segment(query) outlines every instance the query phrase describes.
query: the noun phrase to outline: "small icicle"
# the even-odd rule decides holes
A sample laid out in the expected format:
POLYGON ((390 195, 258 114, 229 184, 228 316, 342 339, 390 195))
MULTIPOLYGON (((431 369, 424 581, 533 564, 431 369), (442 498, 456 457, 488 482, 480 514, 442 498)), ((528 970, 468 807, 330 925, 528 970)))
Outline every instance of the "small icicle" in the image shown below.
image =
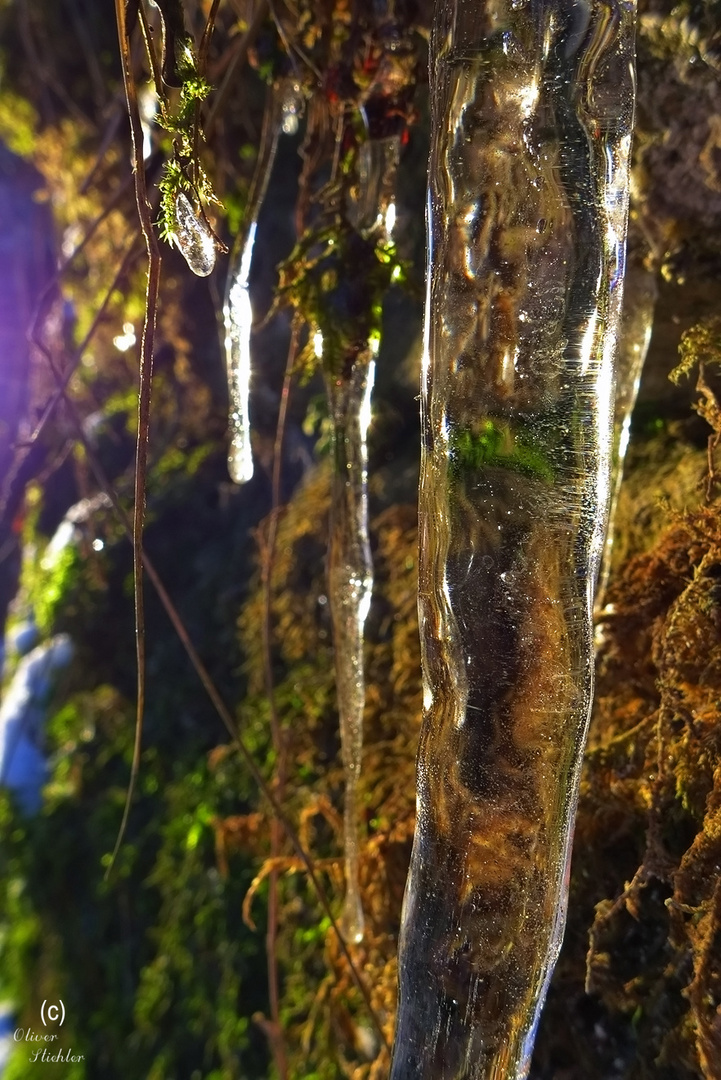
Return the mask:
POLYGON ((250 342, 253 316, 248 286, 248 278, 256 232, 257 223, 254 219, 250 224, 237 273, 231 277, 224 313, 226 333, 225 344, 228 376, 230 444, 228 466, 231 479, 239 485, 251 479, 253 474, 253 464, 250 439, 249 412, 249 394, 251 367, 250 342))
POLYGON ((330 411, 334 429, 334 464, 328 561, 329 600, 332 620, 338 703, 345 784, 344 827, 346 894, 341 924, 345 937, 356 943, 363 939, 364 920, 358 884, 359 828, 358 785, 361 767, 365 694, 364 669, 364 625, 371 602, 373 571, 368 530, 367 493, 367 434, 371 413, 371 397, 375 366, 368 348, 357 356, 349 377, 328 379, 330 411))
POLYGON ((657 293, 656 274, 642 265, 628 267, 624 292, 621 335, 617 358, 611 484, 611 501, 605 543, 596 595, 596 615, 603 616, 604 599, 612 565, 615 518, 623 475, 625 457, 629 439, 632 415, 638 393, 642 373, 651 338, 657 293))
POLYGON ((358 151, 357 184, 352 193, 347 210, 349 220, 361 235, 366 236, 382 231, 386 240, 390 240, 395 222, 395 192, 397 168, 400 156, 401 139, 397 134, 382 138, 371 138, 362 143, 358 151))
POLYGON ((214 269, 216 258, 216 242, 205 222, 197 216, 189 200, 183 192, 179 192, 175 199, 175 209, 176 229, 172 235, 172 239, 185 258, 190 268, 196 276, 207 277, 214 269))
POLYGON ((259 214, 264 201, 275 158, 280 133, 295 134, 303 107, 303 99, 300 87, 295 81, 288 80, 272 88, 265 116, 260 150, 244 225, 236 240, 231 258, 224 312, 226 361, 228 380, 230 445, 228 467, 231 478, 237 484, 245 483, 253 477, 253 465, 250 436, 249 401, 251 370, 250 344, 253 320, 253 315, 249 292, 249 277, 259 214))

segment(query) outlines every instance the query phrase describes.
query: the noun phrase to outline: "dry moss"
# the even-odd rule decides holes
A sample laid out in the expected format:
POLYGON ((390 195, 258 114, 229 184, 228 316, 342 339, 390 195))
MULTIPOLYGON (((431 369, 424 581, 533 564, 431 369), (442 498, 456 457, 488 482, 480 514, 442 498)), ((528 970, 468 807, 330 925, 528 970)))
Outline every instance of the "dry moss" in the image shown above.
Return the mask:
POLYGON ((611 883, 613 847, 623 839, 640 854, 629 881, 620 880, 596 906, 587 961, 587 987, 609 1010, 631 1016, 648 1075, 652 1066, 673 1068, 678 1061, 695 1076, 718 1077, 720 1021, 718 1010, 721 961, 717 946, 719 877, 721 850, 718 810, 721 793, 721 727, 717 713, 721 690, 721 593, 721 525, 716 508, 705 508, 678 518, 652 552, 631 561, 610 592, 615 611, 600 661, 596 721, 584 779, 576 875, 590 878, 591 866, 609 862, 606 879, 611 883), (627 945, 630 934, 642 942, 630 955, 627 945))

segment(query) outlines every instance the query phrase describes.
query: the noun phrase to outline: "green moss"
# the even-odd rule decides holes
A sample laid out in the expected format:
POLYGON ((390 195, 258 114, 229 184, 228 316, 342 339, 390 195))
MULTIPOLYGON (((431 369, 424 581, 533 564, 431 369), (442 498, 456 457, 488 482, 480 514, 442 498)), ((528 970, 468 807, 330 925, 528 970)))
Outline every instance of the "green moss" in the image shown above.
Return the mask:
POLYGON ((34 530, 37 514, 30 512, 24 531, 23 564, 21 586, 27 604, 33 612, 35 620, 42 635, 47 636, 55 632, 58 616, 69 594, 78 584, 81 571, 81 560, 76 546, 72 539, 56 550, 34 530))
POLYGON ((490 419, 481 424, 478 433, 467 431, 453 432, 450 439, 450 449, 452 468, 458 475, 468 470, 477 470, 485 466, 500 466, 551 482, 553 478, 553 471, 547 455, 527 431, 514 430, 510 422, 490 419))
POLYGON ((0 95, 0 140, 14 153, 27 159, 32 159, 36 146, 36 134, 38 119, 35 108, 27 101, 4 86, 0 95))
MULTIPOLYGON (((248 1009, 264 1004, 263 979, 254 975, 260 943, 237 925, 238 912, 252 873, 249 864, 233 855, 229 877, 222 877, 216 868, 213 821, 237 803, 238 767, 230 762, 223 773, 212 773, 204 756, 174 762, 172 780, 162 759, 149 748, 142 757, 143 790, 132 813, 130 832, 111 882, 103 881, 104 854, 112 847, 122 805, 133 728, 128 708, 109 687, 73 698, 53 718, 48 728, 54 766, 44 810, 38 818, 23 823, 5 795, 0 800, 0 989, 15 1002, 27 1002, 26 1026, 41 1026, 36 1012, 51 980, 72 1021, 64 1035, 86 1059, 76 1078, 131 1076, 205 1075, 215 1066, 226 1079, 263 1075, 263 1055, 250 1047, 248 1009), (38 978, 46 971, 43 994, 38 978)), ((22 1049, 15 1049, 11 1076, 30 1078, 38 1067, 24 1061, 22 1049)))

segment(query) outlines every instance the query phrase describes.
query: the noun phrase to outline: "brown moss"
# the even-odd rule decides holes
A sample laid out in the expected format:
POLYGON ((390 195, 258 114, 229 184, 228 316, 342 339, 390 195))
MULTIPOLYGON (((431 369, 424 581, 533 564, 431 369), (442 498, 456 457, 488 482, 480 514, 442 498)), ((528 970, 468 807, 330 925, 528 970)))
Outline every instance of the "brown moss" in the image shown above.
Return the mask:
MULTIPOLYGON (((392 1042, 397 982, 397 936, 415 819, 415 757, 421 710, 420 655, 416 606, 416 507, 396 504, 381 510, 371 524, 375 580, 373 604, 367 623, 365 664, 367 684, 360 800, 363 807, 360 883, 366 926, 364 941, 351 950, 387 1039, 392 1042)), ((307 480, 281 515, 272 578, 273 666, 289 768, 284 804, 322 875, 338 912, 343 898, 342 833, 343 784, 324 563, 327 538, 330 479, 328 466, 321 466, 307 480)), ((336 938, 301 871, 282 878, 282 911, 278 953, 285 979, 284 1005, 290 1076, 350 1076, 362 1080, 386 1076, 389 1064, 336 938)), ((259 579, 240 620, 250 685, 258 707, 264 710, 261 637, 263 599, 259 579)), ((221 864, 230 844, 246 848, 258 842, 257 817, 216 823, 221 864)))
MULTIPOLYGON (((721 864, 721 729, 718 710, 721 697, 721 521, 715 505, 676 518, 653 550, 630 561, 610 589, 609 600, 614 606, 599 659, 596 709, 583 780, 577 827, 569 930, 555 988, 568 1006, 575 996, 576 1013, 570 1023, 578 1040, 590 1011, 595 1016, 588 1071, 570 1071, 568 1076, 605 1076, 610 1062, 615 1062, 614 1075, 626 1077, 718 1077, 721 958, 719 951, 719 868, 721 864), (590 941, 586 963, 586 1005, 581 987, 583 941, 590 941)), ((552 1060, 556 1049, 545 1027, 538 1042, 541 1059, 552 1060)))

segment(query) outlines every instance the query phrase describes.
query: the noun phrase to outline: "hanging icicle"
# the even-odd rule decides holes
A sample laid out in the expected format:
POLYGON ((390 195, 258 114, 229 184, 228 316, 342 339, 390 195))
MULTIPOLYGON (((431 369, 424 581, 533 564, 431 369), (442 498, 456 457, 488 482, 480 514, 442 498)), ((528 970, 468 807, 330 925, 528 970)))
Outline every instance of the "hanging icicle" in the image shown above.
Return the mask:
POLYGON ((330 536, 328 554, 328 585, 333 634, 337 692, 345 786, 344 803, 344 846, 346 889, 342 926, 346 938, 357 943, 362 939, 364 922, 358 884, 359 828, 358 785, 361 769, 365 691, 364 668, 364 625, 370 605, 373 585, 373 571, 368 528, 367 485, 367 433, 371 417, 371 398, 375 366, 370 348, 365 348, 354 360, 349 372, 336 378, 328 378, 327 387, 333 430, 334 464, 331 497, 330 536))
MULTIPOLYGON (((371 417, 371 399, 379 337, 377 333, 343 359, 342 364, 327 364, 327 393, 333 429, 333 471, 328 558, 328 585, 333 634, 337 695, 345 785, 344 802, 344 847, 346 891, 342 920, 344 935, 356 944, 363 939, 364 919, 359 890, 359 820, 358 787, 361 770, 365 697, 364 660, 364 626, 372 597, 373 569, 369 536, 367 494, 367 432, 371 417)), ((385 153, 365 155, 374 165, 366 174, 360 164, 358 183, 349 200, 348 214, 358 231, 367 238, 379 234, 389 241, 386 229, 387 210, 394 198, 396 157, 391 171, 385 153)), ((364 143, 358 155, 361 162, 364 143)), ((315 345, 322 351, 322 340, 315 345)))
POLYGON ((634 97, 634 4, 612 0, 438 0, 431 53, 432 138, 429 207, 430 249, 422 396, 422 466, 420 492, 420 608, 424 685, 424 717, 418 759, 418 819, 404 907, 400 954, 400 996, 392 1080, 526 1077, 537 1021, 563 934, 573 819, 593 682, 592 605, 608 502, 613 410, 613 367, 623 281, 629 157, 634 97))
MULTIPOLYGON (((329 410, 333 426, 334 466, 332 489, 328 562, 329 599, 332 620, 338 706, 345 785, 344 806, 344 845, 346 892, 342 921, 345 937, 354 942, 362 941, 364 922, 358 882, 359 832, 358 786, 361 770, 365 697, 364 662, 364 625, 370 605, 373 585, 373 569, 369 536, 367 496, 367 432, 371 417, 371 398, 379 339, 377 335, 363 345, 344 374, 327 378, 329 410)), ((393 229, 388 230, 388 208, 395 205, 395 178, 399 155, 399 140, 378 139, 362 143, 358 155, 358 181, 349 200, 348 216, 360 234, 368 238, 375 234, 388 243, 393 229), (395 146, 392 154, 387 153, 390 142, 395 146)))
POLYGON ((651 338, 657 293, 656 273, 641 265, 629 268, 624 289, 622 328, 617 358, 612 460, 611 499, 606 537, 596 597, 596 610, 600 617, 604 615, 604 600, 611 570, 614 536, 614 524, 623 475, 625 458, 629 440, 632 415, 638 393, 642 373, 651 338))
POLYGON ((301 87, 295 80, 282 80, 271 89, 265 116, 259 155, 242 230, 235 242, 231 258, 224 309, 225 347, 229 395, 229 423, 230 443, 228 467, 231 478, 237 484, 245 483, 253 477, 253 464, 250 434, 249 401, 251 374, 250 346, 253 318, 249 289, 249 279, 258 219, 265 197, 276 154, 280 134, 296 134, 303 107, 301 87))
MULTIPOLYGON (((364 663, 364 625, 371 601, 373 574, 368 527, 366 434, 371 416, 371 397, 376 357, 380 343, 380 327, 368 332, 377 317, 368 311, 368 296, 363 306, 351 299, 346 306, 350 309, 359 308, 352 338, 366 337, 343 355, 325 363, 329 408, 333 426, 334 462, 328 564, 329 598, 333 630, 337 694, 345 785, 344 808, 344 838, 346 893, 342 919, 344 935, 357 943, 363 938, 364 920, 358 881, 359 829, 358 785, 361 771, 365 696, 364 663)), ((377 13, 381 24, 375 44, 375 73, 368 86, 360 109, 368 137, 357 147, 355 175, 345 201, 346 230, 349 225, 366 243, 354 241, 357 251, 382 250, 388 263, 396 214, 396 179, 407 108, 405 100, 412 84, 408 50, 401 47, 391 15, 378 4, 377 13)))

